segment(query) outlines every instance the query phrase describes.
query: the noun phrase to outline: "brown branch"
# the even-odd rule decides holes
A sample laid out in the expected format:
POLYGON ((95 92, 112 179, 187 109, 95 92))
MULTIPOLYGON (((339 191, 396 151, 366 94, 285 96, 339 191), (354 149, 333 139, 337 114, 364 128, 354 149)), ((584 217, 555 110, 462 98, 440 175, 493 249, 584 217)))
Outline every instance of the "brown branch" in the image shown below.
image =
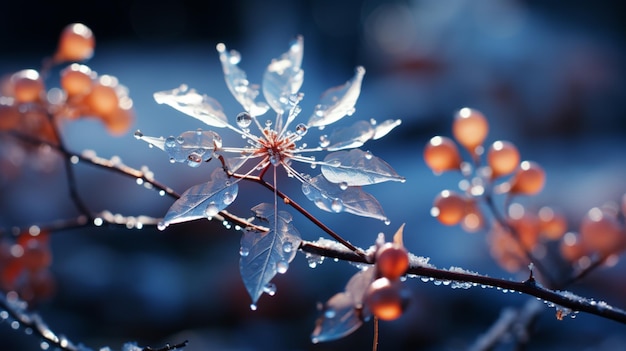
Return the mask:
MULTIPOLYGON (((523 282, 518 282, 490 277, 471 273, 440 269, 421 265, 413 261, 405 274, 432 278, 436 280, 461 282, 487 286, 513 291, 536 297, 547 302, 575 311, 584 312, 592 314, 621 323, 626 324, 626 311, 612 307, 604 303, 581 297, 576 296, 570 293, 564 293, 544 288, 531 279, 523 282)), ((303 241, 300 247, 301 251, 323 256, 330 257, 357 263, 371 263, 364 258, 352 252, 342 251, 330 247, 318 245, 313 242, 303 241)))

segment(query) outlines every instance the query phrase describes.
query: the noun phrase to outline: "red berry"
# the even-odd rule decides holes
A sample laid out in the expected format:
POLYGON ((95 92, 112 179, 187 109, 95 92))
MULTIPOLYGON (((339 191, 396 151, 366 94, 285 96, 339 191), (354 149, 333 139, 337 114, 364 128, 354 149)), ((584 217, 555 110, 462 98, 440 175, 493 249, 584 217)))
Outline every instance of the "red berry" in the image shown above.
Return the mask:
POLYGON ((448 190, 444 190, 435 197, 433 207, 431 210, 431 214, 439 220, 443 225, 456 225, 466 216, 468 208, 468 201, 466 197, 453 191, 448 190))
POLYGON ((483 114, 475 109, 471 109, 466 107, 458 111, 455 116, 452 128, 453 134, 456 140, 470 152, 475 153, 477 147, 481 146, 489 131, 489 126, 487 121, 483 114))
POLYGON ((425 148, 423 157, 426 163, 434 173, 439 173, 450 170, 456 170, 460 169, 461 159, 456 144, 449 138, 440 136, 432 137, 425 148))
POLYGON ((377 279, 370 284, 364 295, 364 307, 368 309, 373 315, 382 320, 394 320, 400 317, 406 309, 410 300, 410 293, 403 287, 401 282, 397 280, 393 281, 383 277, 377 279))
POLYGON ((531 161, 523 161, 518 168, 512 179, 510 192, 514 194, 533 195, 537 194, 542 190, 545 183, 545 172, 539 164, 531 161))
POLYGON ((403 247, 394 243, 386 243, 376 251, 376 262, 377 268, 381 276, 393 280, 397 279, 405 273, 409 266, 409 256, 407 250, 403 247))
POLYGON ((65 27, 61 34, 57 50, 54 56, 54 60, 58 62, 65 61, 80 61, 88 59, 93 55, 95 44, 95 39, 90 28, 80 23, 74 23, 65 27))
POLYGON ((518 167, 520 160, 520 155, 515 145, 506 141, 495 141, 490 147, 487 154, 487 160, 492 172, 491 177, 494 178, 510 174, 518 167))
POLYGON ((13 85, 15 100, 19 103, 24 103, 33 102, 39 100, 44 90, 44 83, 40 76, 38 71, 31 69, 27 69, 14 73, 11 77, 11 82, 13 85))

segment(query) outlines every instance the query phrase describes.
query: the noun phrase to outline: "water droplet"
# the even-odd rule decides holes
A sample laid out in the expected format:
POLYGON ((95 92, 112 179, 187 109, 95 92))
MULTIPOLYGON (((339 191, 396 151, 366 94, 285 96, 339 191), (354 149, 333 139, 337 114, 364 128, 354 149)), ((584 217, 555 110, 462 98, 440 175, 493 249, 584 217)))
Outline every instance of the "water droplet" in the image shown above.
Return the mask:
POLYGON ((144 136, 142 132, 139 130, 138 130, 134 132, 134 136, 136 139, 140 139, 144 136))
POLYGON ((425 283, 430 281, 430 278, 428 277, 422 277, 420 278, 424 283, 425 281, 425 283))
POLYGON ((257 305, 253 303, 251 305, 250 303, 250 308, 252 311, 256 311, 257 309, 257 305))
POLYGON ((181 136, 179 136, 175 139, 177 143, 182 145, 182 143, 183 145, 185 141, 183 137, 181 136))
POLYGON ((101 226, 104 222, 102 218, 98 217, 96 218, 95 218, 93 222, 95 226, 101 226))
POLYGON ((276 263, 276 269, 279 274, 283 274, 286 273, 289 267, 289 263, 286 261, 282 260, 276 263))
POLYGON ((157 225, 157 229, 161 231, 165 230, 167 226, 164 222, 159 222, 157 225))
POLYGON ((364 157, 365 155, 365 158, 369 160, 372 159, 373 156, 371 152, 370 151, 366 151, 364 157))
POLYGON ((433 281, 434 285, 438 286, 442 284, 442 281, 438 280, 435 280, 433 281))
POLYGON ((296 132, 299 136, 303 136, 307 133, 308 129, 308 128, 305 124, 301 123, 296 126, 296 132))
POLYGON ((240 112, 236 117, 236 121, 237 125, 241 128, 245 128, 249 127, 252 121, 252 119, 251 115, 247 112, 240 112))
POLYGON ((290 253, 293 249, 293 244, 290 242, 288 241, 283 244, 282 248, 285 253, 290 253))
POLYGON ((279 155, 271 155, 269 159, 271 164, 275 166, 277 166, 281 163, 280 162, 281 159, 279 155))
POLYGON ((335 317, 336 315, 336 311, 334 309, 328 308, 324 313, 325 318, 331 319, 335 317))
POLYGON ((48 350, 49 348, 49 344, 47 342, 43 341, 40 344, 40 348, 43 350, 48 350))
POLYGON ((175 158, 172 157, 169 159, 170 163, 175 163, 176 162, 175 158))
POLYGON ((386 218, 383 220, 383 223, 386 225, 390 225, 391 222, 392 221, 386 218))
POLYGON ((141 178, 137 178, 136 180, 136 184, 138 185, 142 185, 144 182, 145 181, 141 178))
POLYGON ((330 141, 327 135, 322 135, 321 137, 320 135, 319 145, 324 148, 329 146, 330 145, 330 141))
POLYGON ((245 247, 241 246, 243 247, 240 247, 240 251, 239 252, 240 256, 245 257, 247 257, 248 256, 250 251, 249 252, 249 248, 245 247))
POLYGON ((211 203, 206 207, 205 211, 205 215, 210 218, 211 218, 218 214, 219 210, 219 209, 215 203, 211 203))
POLYGON ((159 193, 160 196, 164 196, 166 194, 165 190, 160 190, 159 193))
POLYGON ((229 192, 225 192, 223 196, 223 203, 226 205, 228 205, 232 203, 235 199, 236 198, 235 195, 229 192))
MULTIPOLYGON (((70 162, 73 164, 77 164, 79 161, 80 160, 78 156, 74 155, 72 155, 70 159, 70 162)), ((153 144, 148 144, 151 145, 153 144)))
POLYGON ((265 121, 265 125, 268 129, 269 128, 272 126, 272 121, 268 119, 268 120, 265 121))
POLYGON ((331 204, 331 210, 337 213, 341 212, 343 209, 343 204, 341 200, 339 199, 334 199, 331 204))
POLYGON ((10 325, 11 327, 12 328, 16 330, 19 329, 20 325, 21 324, 17 321, 12 321, 10 325))
POLYGON ((339 183, 339 186, 341 190, 345 190, 348 189, 348 185, 347 182, 343 182, 339 183))
POLYGON ((302 192, 306 195, 307 195, 311 192, 310 185, 307 183, 303 183, 302 186, 302 192))
POLYGON ((263 292, 269 294, 267 295, 273 296, 276 294, 277 288, 275 284, 270 282, 271 283, 266 284, 263 289, 263 292))

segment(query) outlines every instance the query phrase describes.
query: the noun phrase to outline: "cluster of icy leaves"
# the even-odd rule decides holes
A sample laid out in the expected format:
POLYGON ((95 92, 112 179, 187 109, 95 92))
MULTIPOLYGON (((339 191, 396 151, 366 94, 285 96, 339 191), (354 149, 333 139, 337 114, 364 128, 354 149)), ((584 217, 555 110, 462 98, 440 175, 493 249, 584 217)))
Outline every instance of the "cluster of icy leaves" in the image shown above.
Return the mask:
MULTIPOLYGON (((405 181, 386 162, 369 152, 357 149, 366 142, 383 137, 400 124, 400 120, 374 121, 358 121, 351 126, 320 136, 317 145, 311 147, 301 141, 311 128, 322 130, 328 125, 354 113, 365 71, 364 67, 357 67, 354 76, 344 84, 327 90, 306 123, 302 122, 292 127, 301 111, 299 104, 305 94, 299 92, 305 74, 301 67, 304 46, 303 38, 299 36, 290 45, 288 51, 270 62, 264 74, 261 86, 250 83, 244 71, 238 67, 241 57, 237 51, 228 51, 223 43, 216 45, 227 87, 245 111, 236 116, 235 123, 231 123, 219 103, 214 99, 184 85, 172 90, 154 93, 155 100, 197 119, 212 128, 225 128, 240 135, 245 142, 243 147, 223 145, 221 136, 213 130, 186 131, 176 137, 150 137, 137 130, 135 137, 166 152, 172 163, 185 163, 194 168, 214 158, 220 159, 224 166, 215 169, 207 182, 188 188, 170 208, 158 226, 164 230, 168 225, 203 218, 212 218, 231 204, 238 195, 238 181, 256 173, 260 175, 271 166, 283 168, 288 176, 302 182, 302 193, 320 209, 334 213, 345 212, 389 222, 376 198, 363 190, 361 186, 390 181, 405 181), (322 173, 314 177, 293 167, 293 161, 308 164, 310 169, 319 167, 322 173), (261 121, 260 117, 270 111, 275 114, 275 118, 261 121), (329 152, 323 160, 318 160, 312 153, 329 152), (257 99, 262 92, 266 102, 257 99)), ((285 272, 300 243, 300 236, 292 224, 290 215, 266 204, 261 204, 252 209, 256 217, 267 224, 269 232, 246 231, 243 236, 240 266, 243 280, 253 301, 253 308, 263 292, 273 294, 276 288, 269 282, 276 273, 285 272)))

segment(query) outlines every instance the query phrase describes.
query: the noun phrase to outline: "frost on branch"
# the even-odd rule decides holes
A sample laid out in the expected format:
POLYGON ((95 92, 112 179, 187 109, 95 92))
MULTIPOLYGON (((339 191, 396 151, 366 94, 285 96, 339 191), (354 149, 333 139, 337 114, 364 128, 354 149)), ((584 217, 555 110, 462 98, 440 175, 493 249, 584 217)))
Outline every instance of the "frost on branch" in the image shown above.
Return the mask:
POLYGON ((157 103, 169 105, 175 109, 199 120, 210 126, 222 128, 228 126, 227 118, 220 104, 214 99, 208 96, 199 94, 193 89, 188 89, 187 85, 182 84, 179 88, 154 93, 154 98, 157 103))
POLYGON ((338 339, 350 334, 359 328, 369 316, 364 316, 362 306, 364 293, 369 285, 374 281, 376 270, 370 266, 363 270, 358 272, 350 279, 345 288, 344 292, 337 293, 326 302, 321 309, 321 315, 316 322, 316 326, 311 336, 312 342, 316 343, 330 341, 338 339))
POLYGON ((365 68, 361 66, 356 68, 354 77, 343 85, 331 88, 323 93, 319 103, 315 107, 314 111, 308 122, 308 127, 318 127, 322 128, 339 120, 347 115, 352 115, 355 110, 355 105, 360 94, 362 80, 365 74, 365 68))
POLYGON ((250 295, 254 306, 263 292, 274 293, 270 282, 277 273, 283 274, 287 271, 289 264, 294 258, 302 240, 299 233, 291 223, 292 217, 289 213, 282 211, 276 212, 272 204, 262 203, 252 209, 257 218, 269 226, 269 232, 245 231, 241 240, 241 246, 240 271, 244 284, 250 295))
POLYGON ((210 181, 193 186, 185 191, 181 196, 170 208, 164 217, 163 222, 159 223, 159 228, 163 229, 171 224, 189 221, 201 218, 211 218, 224 209, 234 201, 238 193, 238 184, 230 181, 222 169, 218 168, 213 171, 210 181))
POLYGON ((397 181, 404 182, 405 178, 400 176, 383 160, 373 155, 369 152, 365 152, 359 149, 354 149, 349 151, 340 151, 332 153, 326 156, 322 165, 321 170, 326 179, 334 183, 340 183, 344 182, 349 186, 360 186, 378 183, 388 181, 397 181))
POLYGON ((327 180, 321 174, 306 181, 302 186, 302 190, 309 200, 313 201, 316 206, 321 209, 332 213, 346 212, 365 217, 386 221, 387 219, 380 204, 373 195, 363 191, 361 187, 350 187, 346 183, 338 184, 332 183, 327 180))

